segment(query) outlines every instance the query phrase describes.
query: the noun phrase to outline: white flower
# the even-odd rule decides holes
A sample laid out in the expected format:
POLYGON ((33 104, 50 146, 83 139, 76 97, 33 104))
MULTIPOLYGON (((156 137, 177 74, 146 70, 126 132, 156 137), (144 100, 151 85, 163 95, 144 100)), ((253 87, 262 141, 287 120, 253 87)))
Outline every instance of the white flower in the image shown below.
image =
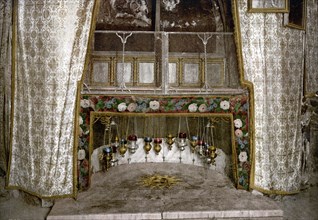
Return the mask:
POLYGON ((224 110, 228 110, 230 106, 230 105, 229 101, 225 100, 224 100, 220 102, 220 107, 224 110))
POLYGON ((86 154, 84 149, 80 149, 78 152, 78 160, 82 160, 86 158, 85 157, 86 154))
POLYGON ((238 129, 235 130, 235 135, 240 138, 244 135, 243 134, 242 130, 238 129))
POLYGON ((199 112, 206 112, 207 111, 207 107, 206 104, 201 104, 199 107, 199 112))
POLYGON ((129 112, 134 112, 136 109, 137 108, 137 104, 135 103, 130 103, 127 108, 129 112))
POLYGON ((235 119, 234 122, 234 126, 237 128, 241 128, 242 126, 242 121, 239 119, 235 119))
POLYGON ((242 162, 246 162, 247 160, 247 152, 243 151, 241 153, 240 151, 239 157, 239 161, 242 162))
POLYGON ((80 101, 80 105, 82 108, 86 108, 90 107, 90 100, 84 99, 80 101))
POLYGON ((158 110, 160 106, 160 103, 158 101, 154 100, 155 101, 150 101, 149 103, 149 107, 153 110, 158 110))
POLYGON ((82 125, 83 123, 83 118, 80 116, 79 115, 78 122, 79 120, 79 125, 82 125))
POLYGON ((127 108, 127 107, 126 103, 120 103, 117 108, 119 112, 122 112, 126 110, 127 108))
POLYGON ((193 103, 189 105, 188 108, 189 112, 196 112, 198 108, 197 104, 195 103, 193 103))
POLYGON ((79 135, 80 137, 83 136, 84 133, 82 128, 80 126, 79 129, 79 135))

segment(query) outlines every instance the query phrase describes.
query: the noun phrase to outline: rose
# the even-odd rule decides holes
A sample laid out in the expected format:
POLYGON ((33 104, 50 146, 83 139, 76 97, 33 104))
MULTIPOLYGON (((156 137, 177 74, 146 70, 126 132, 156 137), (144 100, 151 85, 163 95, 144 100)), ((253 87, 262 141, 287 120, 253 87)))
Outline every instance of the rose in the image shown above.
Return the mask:
POLYGON ((230 105, 229 101, 225 100, 224 100, 220 102, 220 108, 224 110, 228 110, 230 106, 230 105))
POLYGON ((235 119, 234 122, 234 126, 237 128, 241 128, 242 126, 242 121, 239 119, 235 119))
POLYGON ((86 99, 84 99, 80 101, 80 105, 82 108, 86 108, 90 107, 90 101, 86 99))
POLYGON ((189 105, 188 108, 189 112, 196 112, 198 108, 197 104, 195 103, 193 103, 189 105))
POLYGON ((199 107, 199 112, 206 112, 207 111, 207 107, 206 104, 201 104, 199 107))
POLYGON ((86 154, 84 149, 80 149, 78 152, 78 160, 82 160, 86 158, 85 157, 86 154))
POLYGON ((80 115, 78 119, 79 125, 82 125, 83 123, 83 119, 80 115))
POLYGON ((247 160, 247 152, 243 151, 241 153, 240 151, 239 157, 239 161, 242 162, 246 162, 247 160))
POLYGON ((122 112, 126 110, 127 108, 127 107, 126 103, 120 103, 117 108, 119 112, 122 112))
POLYGON ((160 106, 160 103, 158 101, 154 100, 155 101, 150 101, 149 103, 149 107, 153 110, 158 110, 160 106))
POLYGON ((242 167, 244 170, 249 171, 251 167, 252 166, 248 163, 250 162, 245 161, 244 163, 243 161, 242 167))
POLYGON ((135 103, 130 103, 127 108, 129 112, 134 112, 136 109, 137 108, 137 104, 135 103))
POLYGON ((235 135, 240 138, 244 135, 243 134, 242 130, 238 129, 235 130, 235 135))

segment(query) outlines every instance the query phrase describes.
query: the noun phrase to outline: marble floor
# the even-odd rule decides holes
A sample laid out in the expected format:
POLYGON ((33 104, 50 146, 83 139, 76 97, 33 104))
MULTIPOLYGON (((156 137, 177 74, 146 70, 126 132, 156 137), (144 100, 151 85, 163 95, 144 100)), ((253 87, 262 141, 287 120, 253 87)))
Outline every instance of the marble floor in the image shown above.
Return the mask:
POLYGON ((96 173, 92 176, 92 184, 89 190, 79 194, 76 200, 70 198, 57 200, 47 218, 48 220, 63 219, 139 219, 276 219, 274 220, 283 219, 283 212, 278 202, 266 197, 259 195, 255 195, 250 192, 235 189, 230 179, 214 170, 191 165, 176 163, 138 163, 140 164, 121 165, 110 169, 109 171, 96 173))

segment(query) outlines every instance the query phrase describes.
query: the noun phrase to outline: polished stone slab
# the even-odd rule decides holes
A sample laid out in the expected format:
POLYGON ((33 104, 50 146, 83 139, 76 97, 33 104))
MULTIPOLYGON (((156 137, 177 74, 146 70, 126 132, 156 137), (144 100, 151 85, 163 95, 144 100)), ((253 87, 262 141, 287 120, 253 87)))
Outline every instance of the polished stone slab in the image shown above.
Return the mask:
POLYGON ((111 168, 109 171, 96 173, 92 176, 92 187, 87 191, 79 193, 77 199, 64 199, 56 200, 55 204, 47 218, 48 220, 63 219, 148 219, 263 219, 283 219, 283 212, 275 201, 260 195, 255 195, 249 192, 242 190, 236 190, 229 178, 212 169, 185 164, 175 163, 136 163, 138 164, 121 165, 111 168), (142 178, 155 174, 166 175, 181 180, 169 188, 155 188, 147 187, 142 184, 142 178))

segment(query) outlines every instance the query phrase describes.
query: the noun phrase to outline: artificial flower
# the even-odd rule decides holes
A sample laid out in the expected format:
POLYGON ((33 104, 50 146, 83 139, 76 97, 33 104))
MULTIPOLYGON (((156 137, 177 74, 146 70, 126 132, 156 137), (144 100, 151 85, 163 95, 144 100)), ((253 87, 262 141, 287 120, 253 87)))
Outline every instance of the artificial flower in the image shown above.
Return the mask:
POLYGON ((158 110, 160 106, 160 103, 158 101, 154 100, 155 101, 150 101, 149 103, 149 107, 153 110, 158 110))
POLYGON ((206 104, 201 104, 199 107, 199 112, 206 112, 207 111, 207 107, 206 104))
POLYGON ((83 108, 87 108, 90 107, 90 101, 87 99, 82 99, 80 102, 80 106, 83 108))
POLYGON ((240 138, 244 135, 243 134, 242 130, 238 129, 235 130, 235 135, 240 138))
POLYGON ((137 108, 137 104, 135 103, 130 103, 127 108, 129 112, 134 112, 136 109, 137 108))
POLYGON ((247 160, 247 152, 243 151, 241 153, 240 151, 239 157, 239 161, 242 162, 246 162, 247 160))
POLYGON ((220 102, 220 108, 224 110, 228 110, 230 107, 230 105, 229 101, 225 100, 224 100, 220 102))
POLYGON ((124 103, 120 103, 117 108, 119 112, 122 112, 126 110, 127 108, 127 107, 126 103, 122 102, 124 103))
POLYGON ((241 128, 243 124, 241 120, 242 119, 235 119, 234 122, 234 126, 237 128, 241 128))
POLYGON ((80 115, 78 119, 79 125, 82 125, 83 123, 83 119, 80 115))
POLYGON ((80 149, 78 152, 78 160, 82 160, 86 158, 85 157, 86 154, 84 149, 80 149))
POLYGON ((197 104, 195 103, 193 103, 189 105, 188 108, 189 112, 196 112, 198 108, 197 104))

